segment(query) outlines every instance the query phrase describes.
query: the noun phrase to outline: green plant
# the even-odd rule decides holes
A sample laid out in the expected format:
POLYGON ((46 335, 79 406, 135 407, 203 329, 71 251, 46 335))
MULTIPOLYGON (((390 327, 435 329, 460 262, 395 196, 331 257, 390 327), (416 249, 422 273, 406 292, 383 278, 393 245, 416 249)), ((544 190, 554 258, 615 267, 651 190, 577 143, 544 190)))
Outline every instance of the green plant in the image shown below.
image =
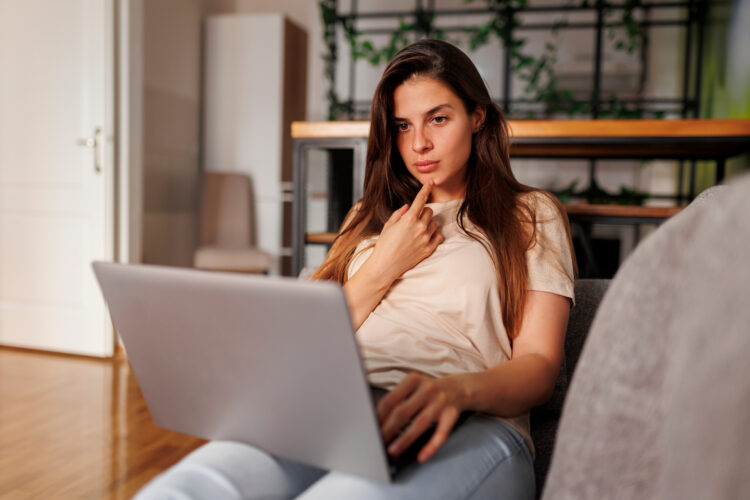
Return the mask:
POLYGON ((575 180, 565 187, 559 190, 553 191, 561 203, 567 203, 575 199, 584 199, 592 203, 599 204, 638 205, 642 205, 650 196, 648 193, 635 190, 621 185, 618 192, 610 192, 603 188, 597 183, 594 177, 587 188, 576 190, 579 180, 575 180))
POLYGON ((337 46, 335 32, 335 28, 338 21, 336 10, 336 0, 323 0, 319 2, 321 15, 321 19, 323 23, 323 35, 324 41, 328 49, 327 53, 323 53, 324 63, 324 74, 329 83, 329 87, 326 93, 328 101, 328 120, 335 120, 343 112, 347 112, 351 104, 340 101, 334 87, 335 81, 335 66, 337 58, 337 46))
POLYGON ((346 38, 350 46, 352 56, 355 60, 360 59, 366 59, 372 66, 377 66, 388 61, 399 51, 411 42, 407 34, 418 33, 426 37, 445 40, 444 32, 434 27, 434 16, 419 8, 415 13, 415 21, 407 22, 402 19, 398 19, 399 27, 393 31, 389 40, 383 47, 376 48, 372 41, 361 38, 354 28, 351 18, 342 19, 341 24, 346 38))
MULTIPOLYGON (((483 0, 492 14, 486 22, 463 30, 469 37, 468 44, 469 50, 473 51, 492 42, 493 37, 498 39, 509 53, 511 61, 511 71, 524 82, 524 96, 532 101, 544 103, 547 113, 565 112, 569 117, 591 113, 590 103, 576 102, 572 91, 560 88, 554 71, 557 47, 551 43, 546 43, 544 52, 538 56, 523 52, 526 40, 518 36, 518 12, 527 6, 529 0, 483 0)), ((399 18, 399 25, 385 45, 378 47, 370 40, 366 39, 355 29, 353 17, 338 17, 335 0, 323 0, 319 2, 324 28, 324 39, 329 48, 329 53, 324 56, 326 64, 325 73, 328 80, 329 119, 334 119, 342 113, 352 111, 352 103, 338 98, 334 88, 336 51, 335 26, 340 23, 354 60, 364 59, 375 66, 385 63, 410 42, 410 34, 446 40, 445 32, 435 27, 435 16, 430 12, 419 8, 414 11, 412 23, 399 18)), ((630 53, 648 42, 647 38, 634 16, 635 9, 642 7, 641 0, 627 0, 616 9, 613 4, 607 4, 602 1, 605 17, 610 17, 616 12, 620 12, 620 18, 606 24, 609 39, 615 43, 616 50, 623 50, 630 53)), ((642 117, 642 113, 612 99, 599 115, 618 118, 629 118, 642 117)), ((553 33, 567 24, 566 19, 556 22, 553 33)), ((581 0, 580 7, 591 7, 587 0, 581 0)), ((526 117, 535 118, 534 113, 530 112, 526 117)), ((476 0, 463 0, 468 5, 476 0)), ((574 0, 569 0, 568 6, 574 5, 574 0)))
MULTIPOLYGON (((625 0, 622 9, 619 9, 620 14, 620 18, 609 24, 608 34, 608 38, 615 43, 615 49, 625 51, 631 53, 640 47, 648 44, 648 39, 645 31, 641 29, 634 16, 635 9, 642 6, 641 0, 625 0), (624 31, 624 36, 616 30, 619 25, 624 31)), ((615 12, 612 8, 611 4, 607 4, 605 11, 605 17, 612 16, 615 12)))

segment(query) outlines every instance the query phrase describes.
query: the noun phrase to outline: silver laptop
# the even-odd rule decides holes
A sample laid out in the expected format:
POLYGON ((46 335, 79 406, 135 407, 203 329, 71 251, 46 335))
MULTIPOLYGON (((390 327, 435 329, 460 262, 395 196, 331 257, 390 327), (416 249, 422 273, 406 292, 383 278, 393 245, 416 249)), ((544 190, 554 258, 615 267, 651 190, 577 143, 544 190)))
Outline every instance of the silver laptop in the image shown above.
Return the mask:
POLYGON ((156 425, 207 439, 237 441, 252 444, 275 455, 327 469, 336 470, 388 482, 395 469, 389 467, 372 400, 342 290, 337 284, 140 265, 124 265, 98 262, 93 265, 114 324, 123 341, 130 362, 156 425))

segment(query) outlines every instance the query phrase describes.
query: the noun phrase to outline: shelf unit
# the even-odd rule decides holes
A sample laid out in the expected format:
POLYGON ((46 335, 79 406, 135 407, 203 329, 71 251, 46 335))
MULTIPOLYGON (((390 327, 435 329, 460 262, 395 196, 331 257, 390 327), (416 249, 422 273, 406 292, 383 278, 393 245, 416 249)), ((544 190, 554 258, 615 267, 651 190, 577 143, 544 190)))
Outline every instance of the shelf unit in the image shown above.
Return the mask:
MULTIPOLYGON (((355 49, 345 35, 356 37, 392 36, 407 23, 415 28, 403 36, 410 41, 425 37, 443 37, 456 40, 492 16, 497 16, 499 28, 496 36, 491 29, 488 36, 497 38, 497 63, 491 73, 500 85, 491 95, 509 119, 621 118, 694 119, 701 116, 701 80, 703 72, 702 56, 709 8, 724 8, 725 3, 705 0, 628 0, 620 2, 605 0, 581 0, 552 2, 511 0, 475 1, 455 5, 434 0, 416 0, 402 4, 397 8, 377 6, 374 2, 326 0, 320 2, 326 23, 324 37, 327 42, 326 60, 330 119, 360 120, 369 118, 370 95, 357 95, 357 89, 361 76, 356 64, 355 49), (587 39, 586 48, 591 57, 580 61, 581 71, 578 86, 559 80, 555 88, 528 93, 521 88, 529 83, 513 80, 521 69, 508 48, 520 40, 529 41, 551 33, 573 34, 587 39), (606 39, 626 24, 640 41, 638 61, 628 63, 641 85, 635 93, 614 90, 608 86, 605 57, 612 53, 613 45, 606 39), (643 83, 655 68, 648 68, 648 60, 654 56, 655 39, 674 29, 680 30, 680 41, 674 48, 675 71, 680 71, 679 80, 673 87, 650 93, 643 83)), ((680 204, 691 199, 682 195, 683 185, 688 179, 687 192, 695 192, 696 162, 679 160, 676 183, 680 192, 674 195, 659 195, 680 204)), ((585 154, 588 165, 587 191, 590 203, 598 190, 598 160, 607 158, 585 154)), ((516 50, 540 59, 540 48, 525 50, 530 44, 516 50)), ((571 65, 553 65, 553 74, 571 65)), ((472 58, 472 52, 464 43, 462 47, 472 58)))
POLYGON ((516 96, 512 83, 513 67, 510 50, 504 50, 518 32, 535 33, 590 30, 592 51, 589 97, 560 100, 552 104, 572 106, 587 105, 586 117, 599 118, 609 111, 612 95, 603 89, 603 69, 607 30, 620 25, 621 21, 612 21, 606 16, 629 9, 632 13, 632 23, 647 37, 653 29, 678 28, 684 30, 685 43, 681 53, 682 67, 681 96, 667 95, 656 97, 630 96, 614 96, 617 102, 627 106, 629 111, 641 117, 695 118, 700 116, 700 105, 703 43, 709 6, 708 0, 664 0, 613 2, 603 0, 550 3, 505 1, 483 6, 477 1, 459 8, 438 8, 435 0, 414 0, 412 9, 406 6, 400 10, 361 10, 359 0, 351 0, 349 11, 342 11, 337 0, 325 0, 320 5, 332 23, 326 27, 328 72, 330 116, 334 119, 354 120, 368 118, 370 99, 358 99, 355 93, 358 78, 353 47, 342 44, 341 34, 348 32, 356 35, 389 35, 398 30, 401 22, 413 23, 416 29, 405 36, 415 40, 422 37, 448 36, 466 33, 466 23, 457 20, 499 15, 503 29, 500 71, 501 93, 493 97, 509 118, 528 118, 527 114, 539 100, 538 96, 516 96), (567 22, 548 19, 555 15, 578 15, 588 13, 592 20, 567 22), (341 54, 348 49, 348 71, 343 75, 336 69, 341 54), (348 96, 338 97, 339 78, 344 78, 348 96), (365 27, 361 24, 377 21, 378 27, 365 27), (446 18, 456 25, 445 24, 446 18), (338 103, 330 102, 334 95, 338 103))
MULTIPOLYGON (((512 134, 511 158, 587 158, 591 157, 625 159, 661 158, 699 160, 713 160, 716 165, 716 183, 723 181, 725 160, 733 156, 750 152, 750 120, 582 120, 578 121, 509 121, 512 134)), ((307 244, 330 244, 351 203, 361 198, 365 169, 365 159, 369 122, 293 122, 291 130, 293 149, 293 206, 292 273, 297 275, 304 265, 304 249, 307 244), (329 180, 331 206, 337 207, 334 214, 329 209, 328 230, 320 233, 308 234, 306 227, 307 179, 306 155, 313 149, 331 150, 348 164, 339 164, 336 168, 348 174, 341 176, 348 182, 338 182, 334 177, 329 180)), ((630 224, 661 221, 677 212, 681 207, 652 207, 579 204, 565 206, 570 219, 585 222, 614 222, 630 224)), ((696 193, 689 193, 691 199, 696 193)))

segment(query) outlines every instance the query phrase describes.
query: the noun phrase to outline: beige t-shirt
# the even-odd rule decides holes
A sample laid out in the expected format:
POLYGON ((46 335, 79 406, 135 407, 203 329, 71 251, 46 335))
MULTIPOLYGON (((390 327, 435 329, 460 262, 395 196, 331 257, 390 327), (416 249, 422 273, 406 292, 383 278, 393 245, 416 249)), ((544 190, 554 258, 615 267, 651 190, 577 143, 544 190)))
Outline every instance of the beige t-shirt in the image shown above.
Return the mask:
MULTIPOLYGON (((398 279, 356 332, 370 383, 388 390, 392 389, 411 371, 418 371, 434 377, 484 370, 511 359, 511 342, 503 323, 496 276, 493 261, 482 244, 463 233, 457 224, 456 215, 462 199, 439 203, 428 203, 445 239, 430 256, 405 273, 398 279)), ((572 259, 562 218, 552 203, 544 195, 532 194, 537 213, 537 243, 527 253, 529 281, 527 289, 551 292, 573 299, 573 278, 572 259)), ((352 277, 372 253, 371 245, 378 239, 373 237, 359 243, 348 270, 348 278, 352 277)), ((534 448, 529 432, 529 417, 526 413, 516 418, 503 418, 521 434, 533 452, 534 448)), ((464 227, 481 235, 467 219, 464 227)))

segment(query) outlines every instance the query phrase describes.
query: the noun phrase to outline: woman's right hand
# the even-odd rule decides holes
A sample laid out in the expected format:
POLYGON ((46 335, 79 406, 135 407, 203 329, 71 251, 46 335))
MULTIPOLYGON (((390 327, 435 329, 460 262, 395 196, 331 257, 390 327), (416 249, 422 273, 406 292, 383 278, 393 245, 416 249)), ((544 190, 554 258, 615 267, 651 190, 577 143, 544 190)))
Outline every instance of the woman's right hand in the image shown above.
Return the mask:
POLYGON ((383 228, 371 255, 353 277, 344 284, 344 288, 354 329, 357 330, 378 304, 396 279, 431 254, 444 239, 438 230, 437 224, 432 218, 433 214, 431 209, 425 206, 432 188, 432 184, 426 184, 421 189, 410 206, 406 205, 394 212, 383 228))
POLYGON ((367 264, 380 271, 392 281, 396 280, 404 273, 432 254, 444 238, 438 230, 437 222, 433 218, 433 212, 430 208, 425 206, 431 192, 433 180, 421 187, 411 206, 406 205, 395 211, 384 225, 367 264))

